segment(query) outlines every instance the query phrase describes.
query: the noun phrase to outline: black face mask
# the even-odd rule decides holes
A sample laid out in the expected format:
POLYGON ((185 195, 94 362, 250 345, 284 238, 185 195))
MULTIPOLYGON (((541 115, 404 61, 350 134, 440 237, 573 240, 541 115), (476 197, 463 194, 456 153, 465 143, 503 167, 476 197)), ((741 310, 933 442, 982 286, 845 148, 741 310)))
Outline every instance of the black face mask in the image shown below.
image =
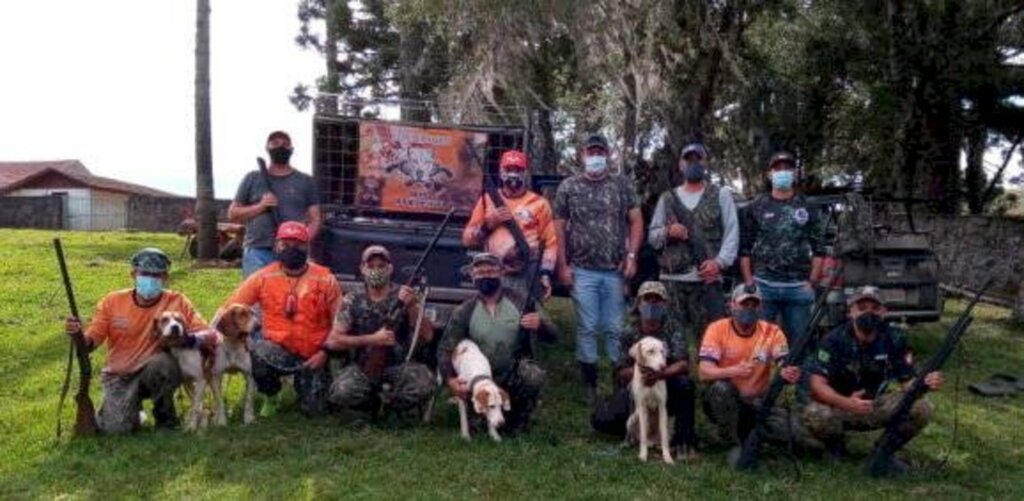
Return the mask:
POLYGON ((277 148, 269 149, 269 153, 272 163, 281 165, 288 164, 289 161, 292 154, 292 149, 285 147, 275 147, 277 148))
POLYGON ((525 183, 524 178, 520 176, 508 176, 503 179, 503 184, 509 191, 513 193, 517 193, 524 187, 525 183))
POLYGON ((865 313, 855 318, 855 324, 858 329, 864 332, 879 332, 885 329, 885 321, 880 315, 873 313, 865 313))
POLYGON ((490 296, 497 292, 501 286, 501 282, 500 278, 494 277, 485 277, 474 280, 474 284, 478 291, 485 296, 490 296))
POLYGON ((683 173, 687 181, 696 183, 704 180, 706 176, 706 169, 704 165, 699 163, 694 163, 686 166, 683 173))
POLYGON ((306 264, 307 258, 307 251, 299 247, 287 247, 277 253, 276 257, 286 269, 293 270, 299 270, 306 264))

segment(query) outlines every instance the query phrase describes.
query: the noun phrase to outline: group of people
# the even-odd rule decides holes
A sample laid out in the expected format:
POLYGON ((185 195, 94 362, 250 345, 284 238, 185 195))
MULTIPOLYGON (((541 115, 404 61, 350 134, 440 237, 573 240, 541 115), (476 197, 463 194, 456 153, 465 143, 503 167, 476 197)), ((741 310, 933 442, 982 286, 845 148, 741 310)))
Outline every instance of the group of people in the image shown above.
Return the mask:
MULTIPOLYGON (((862 287, 848 298, 849 321, 824 336, 802 365, 787 360, 788 346, 809 332, 808 321, 826 250, 822 220, 796 188, 798 174, 796 158, 784 152, 774 155, 765 167, 771 190, 755 198, 739 216, 731 190, 711 182, 708 150, 699 142, 682 148, 677 167, 684 182, 660 195, 646 232, 646 241, 658 254, 659 280, 643 282, 634 301, 626 299, 645 233, 639 198, 630 179, 610 171, 610 143, 600 134, 589 135, 581 150, 582 172, 563 180, 552 202, 529 190, 527 155, 510 149, 499 158, 501 204, 482 194, 462 234, 463 245, 476 251, 469 269, 477 294, 454 310, 438 341, 416 290, 393 282, 394 267, 388 248, 373 244, 362 251, 359 271, 365 287, 345 293, 330 270, 309 260, 309 244, 321 227, 314 180, 288 165, 293 146, 286 133, 273 132, 266 143, 271 162, 265 176, 253 171, 243 180, 228 213, 246 225, 242 283, 223 305, 242 304, 258 308, 262 328, 249 340, 254 379, 263 398, 262 416, 274 414, 283 378, 291 375, 302 413, 315 416, 340 407, 373 412, 384 407, 403 410, 421 407, 435 395, 435 375, 415 349, 436 346, 436 368, 452 395, 465 398, 472 383, 458 379, 451 364, 451 351, 463 338, 475 341, 491 364, 495 380, 512 398, 505 431, 525 430, 547 378, 521 329, 552 340, 558 331, 543 313, 524 313, 531 276, 510 227, 518 226, 538 267, 540 296, 547 299, 557 282, 570 289, 576 316, 576 351, 584 397, 595 410, 591 420, 596 430, 623 435, 630 408, 628 385, 635 375, 629 348, 642 337, 659 337, 667 348, 668 366, 641 374, 645 384, 667 383, 669 414, 675 418, 672 444, 684 457, 696 455, 695 408, 699 388, 706 414, 721 441, 739 443, 752 428, 753 412, 777 367, 786 382, 799 385, 798 410, 773 412, 768 428, 782 440, 796 435, 840 458, 845 452, 844 432, 884 427, 901 396, 900 384, 921 376, 932 390, 942 387, 942 374, 915 375, 902 333, 884 321, 885 307, 876 287, 862 287), (612 366, 613 394, 598 396, 600 345, 612 366), (743 281, 725 298, 722 273, 738 260, 743 281)), ((177 425, 172 396, 181 376, 150 332, 153 313, 168 310, 181 312, 196 348, 211 349, 208 325, 182 294, 166 289, 170 260, 160 250, 147 247, 131 258, 134 287, 103 297, 86 329, 73 317, 65 326, 70 335, 83 335, 89 347, 108 344, 99 425, 108 433, 137 429, 142 398, 152 398, 157 426, 177 425)), ((920 398, 903 430, 908 441, 927 424, 932 407, 920 398)))

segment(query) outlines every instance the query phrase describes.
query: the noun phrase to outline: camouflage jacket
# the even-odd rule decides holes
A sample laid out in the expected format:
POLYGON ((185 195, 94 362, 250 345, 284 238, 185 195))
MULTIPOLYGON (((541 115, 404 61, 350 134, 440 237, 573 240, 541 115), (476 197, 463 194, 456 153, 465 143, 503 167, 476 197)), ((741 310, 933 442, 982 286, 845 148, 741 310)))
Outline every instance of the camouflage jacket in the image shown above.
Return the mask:
POLYGON ((554 219, 566 221, 566 258, 571 265, 589 269, 606 270, 616 270, 625 257, 628 232, 628 211, 639 208, 639 201, 631 181, 624 176, 610 174, 599 180, 591 180, 580 174, 564 180, 559 186, 554 203, 554 219))
MULTIPOLYGON (((335 316, 334 323, 335 327, 344 331, 350 336, 360 336, 372 334, 384 326, 387 315, 393 304, 398 301, 398 287, 393 285, 388 296, 385 300, 375 302, 370 300, 364 291, 353 292, 345 295, 335 316)), ((411 340, 410 333, 412 329, 408 320, 408 316, 403 313, 399 317, 398 324, 395 328, 395 335, 397 343, 393 352, 400 354, 407 353, 411 340)), ((367 348, 354 350, 348 359, 361 365, 365 364, 367 356, 367 348)), ((401 362, 392 356, 389 365, 401 362)))
POLYGON ((635 315, 631 315, 625 322, 624 328, 620 335, 620 357, 616 365, 616 371, 632 366, 635 362, 629 353, 629 349, 643 337, 651 336, 662 340, 666 345, 666 356, 668 365, 683 360, 688 360, 688 349, 684 331, 675 321, 667 317, 662 329, 656 335, 640 333, 639 318, 635 315))
POLYGON ((762 194, 746 207, 741 222, 741 245, 740 256, 750 257, 754 275, 758 278, 773 282, 801 282, 809 279, 812 256, 819 257, 826 254, 824 228, 818 212, 808 205, 805 198, 799 194, 788 200, 778 200, 767 194, 762 194))

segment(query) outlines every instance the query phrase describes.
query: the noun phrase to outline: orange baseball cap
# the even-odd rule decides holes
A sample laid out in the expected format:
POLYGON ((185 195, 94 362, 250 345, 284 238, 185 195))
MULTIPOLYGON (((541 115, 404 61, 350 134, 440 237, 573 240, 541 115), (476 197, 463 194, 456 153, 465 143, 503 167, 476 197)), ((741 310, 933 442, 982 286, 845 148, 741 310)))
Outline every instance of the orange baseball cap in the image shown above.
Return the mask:
POLYGON ((526 155, 522 151, 516 150, 507 150, 502 155, 498 166, 502 169, 514 168, 525 169, 528 167, 528 160, 526 155))
POLYGON ((310 242, 310 236, 307 227, 302 223, 295 221, 289 221, 281 224, 278 229, 276 235, 276 239, 281 240, 286 239, 297 240, 306 243, 310 242))

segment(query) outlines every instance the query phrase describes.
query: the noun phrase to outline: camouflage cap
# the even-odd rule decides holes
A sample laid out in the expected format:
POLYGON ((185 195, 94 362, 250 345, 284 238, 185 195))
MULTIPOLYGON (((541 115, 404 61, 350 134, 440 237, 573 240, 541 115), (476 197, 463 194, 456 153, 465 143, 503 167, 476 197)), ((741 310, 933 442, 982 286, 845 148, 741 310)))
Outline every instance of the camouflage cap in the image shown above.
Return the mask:
POLYGON ((664 300, 668 299, 667 291, 664 285, 659 281, 647 281, 642 283, 638 291, 638 297, 642 298, 647 295, 652 294, 659 296, 664 300))
POLYGON ((850 306, 864 299, 870 299, 881 305, 884 304, 882 299, 880 290, 875 286, 869 285, 858 287, 854 292, 854 293, 847 298, 847 305, 850 306))
POLYGON ((474 267, 487 264, 497 266, 501 266, 502 264, 501 260, 495 255, 491 253, 486 252, 482 252, 475 255, 472 260, 472 266, 474 267))
POLYGON ((738 284, 732 291, 731 298, 733 303, 739 304, 749 299, 755 299, 760 302, 763 300, 758 288, 753 285, 738 284))
POLYGON ((130 261, 132 266, 135 270, 153 273, 165 273, 170 269, 171 261, 167 255, 160 249, 153 247, 148 247, 140 250, 133 255, 130 261))
POLYGON ((391 262, 390 252, 383 245, 370 245, 362 252, 361 262, 364 263, 368 262, 372 257, 381 257, 390 262, 391 262))

